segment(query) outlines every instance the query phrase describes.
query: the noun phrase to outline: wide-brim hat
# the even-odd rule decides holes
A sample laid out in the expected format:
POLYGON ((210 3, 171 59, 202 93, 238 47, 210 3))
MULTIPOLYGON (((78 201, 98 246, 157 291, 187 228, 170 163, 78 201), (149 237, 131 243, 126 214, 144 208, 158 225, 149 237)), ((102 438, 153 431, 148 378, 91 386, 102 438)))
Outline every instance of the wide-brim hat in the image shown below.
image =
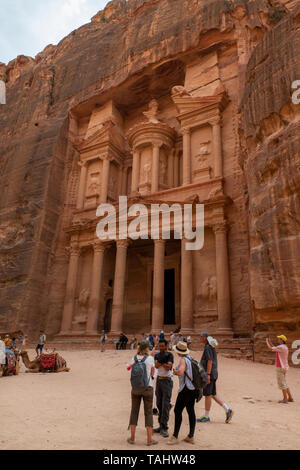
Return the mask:
POLYGON ((176 352, 181 355, 188 355, 190 352, 187 346, 187 343, 180 341, 174 346, 173 345, 173 350, 176 352))

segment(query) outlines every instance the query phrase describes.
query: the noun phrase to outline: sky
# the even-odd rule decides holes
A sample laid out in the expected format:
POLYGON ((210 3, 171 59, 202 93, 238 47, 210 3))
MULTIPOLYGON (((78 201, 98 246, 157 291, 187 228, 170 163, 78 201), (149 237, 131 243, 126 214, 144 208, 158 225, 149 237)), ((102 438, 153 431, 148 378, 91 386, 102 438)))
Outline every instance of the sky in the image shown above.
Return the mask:
POLYGON ((56 44, 73 30, 89 22, 92 16, 105 7, 109 0, 0 0, 0 62, 7 63, 21 54, 33 57, 44 49, 49 44, 56 44))

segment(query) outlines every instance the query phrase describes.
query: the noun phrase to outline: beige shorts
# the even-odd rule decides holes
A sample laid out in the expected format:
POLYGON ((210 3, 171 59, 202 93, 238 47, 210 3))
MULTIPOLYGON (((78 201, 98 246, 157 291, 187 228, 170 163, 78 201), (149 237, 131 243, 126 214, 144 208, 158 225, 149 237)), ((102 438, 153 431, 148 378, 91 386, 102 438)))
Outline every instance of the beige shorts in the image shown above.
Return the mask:
POLYGON ((276 367, 277 380, 279 389, 284 390, 288 389, 288 386, 286 382, 286 370, 279 367, 276 367))

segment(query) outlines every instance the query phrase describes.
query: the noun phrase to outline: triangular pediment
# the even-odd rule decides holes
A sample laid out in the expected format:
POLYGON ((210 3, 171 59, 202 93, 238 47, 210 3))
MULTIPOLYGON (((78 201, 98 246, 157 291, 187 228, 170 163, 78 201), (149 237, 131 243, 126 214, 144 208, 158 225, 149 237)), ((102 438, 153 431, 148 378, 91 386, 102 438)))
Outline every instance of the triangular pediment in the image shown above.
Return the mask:
POLYGON ((78 143, 77 141, 76 147, 79 152, 82 152, 96 146, 103 144, 107 142, 112 138, 113 134, 113 129, 115 125, 112 121, 108 121, 104 123, 103 123, 102 127, 97 130, 87 138, 81 139, 78 143))
POLYGON ((180 115, 184 114, 188 114, 197 111, 205 110, 206 108, 214 106, 219 107, 219 106, 223 109, 225 108, 228 101, 228 97, 223 95, 209 96, 200 97, 184 96, 183 97, 177 96, 173 96, 173 101, 180 115))

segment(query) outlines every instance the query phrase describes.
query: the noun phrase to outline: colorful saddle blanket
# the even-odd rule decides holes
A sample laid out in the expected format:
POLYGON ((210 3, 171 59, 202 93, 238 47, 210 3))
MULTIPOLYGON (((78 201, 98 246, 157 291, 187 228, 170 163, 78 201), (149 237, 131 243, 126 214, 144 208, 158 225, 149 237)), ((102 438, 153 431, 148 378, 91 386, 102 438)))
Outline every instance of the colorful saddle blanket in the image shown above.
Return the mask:
POLYGON ((7 366, 9 370, 10 371, 14 371, 14 370, 16 366, 16 359, 14 354, 7 354, 7 366))
POLYGON ((53 354, 42 354, 40 357, 40 366, 42 370, 47 370, 51 369, 55 370, 56 366, 56 358, 57 354, 55 353, 53 354))

